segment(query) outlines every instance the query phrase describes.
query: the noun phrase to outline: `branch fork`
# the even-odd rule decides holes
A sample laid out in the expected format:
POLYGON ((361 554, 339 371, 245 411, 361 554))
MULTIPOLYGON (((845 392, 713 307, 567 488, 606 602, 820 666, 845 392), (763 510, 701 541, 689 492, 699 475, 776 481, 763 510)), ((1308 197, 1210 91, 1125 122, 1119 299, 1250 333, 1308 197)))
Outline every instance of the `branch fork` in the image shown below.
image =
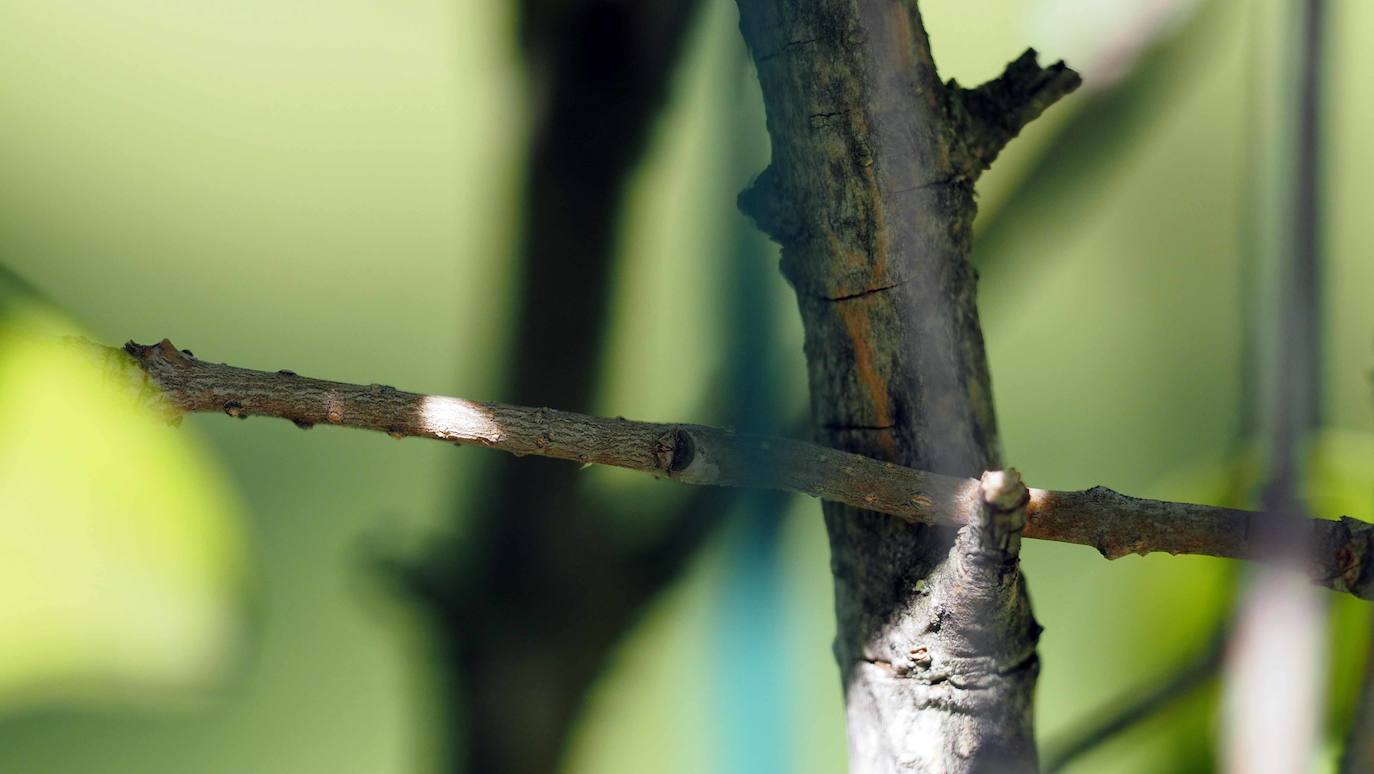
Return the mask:
POLYGON ((989 168, 1001 150, 1027 125, 1052 105, 1078 88, 1082 82, 1080 76, 1062 61, 1041 68, 1036 50, 1031 47, 1008 65, 1000 76, 972 89, 961 87, 953 78, 946 84, 952 126, 957 130, 955 142, 962 152, 958 163, 972 180, 989 168))

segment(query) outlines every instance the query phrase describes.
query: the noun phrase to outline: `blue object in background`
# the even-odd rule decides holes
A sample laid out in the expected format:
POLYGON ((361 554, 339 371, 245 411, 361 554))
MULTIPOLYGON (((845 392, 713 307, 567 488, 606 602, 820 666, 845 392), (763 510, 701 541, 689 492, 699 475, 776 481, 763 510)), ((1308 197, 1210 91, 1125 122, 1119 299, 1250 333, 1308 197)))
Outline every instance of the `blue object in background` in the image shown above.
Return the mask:
MULTIPOLYGON (((785 654, 787 646, 779 537, 790 497, 778 492, 746 491, 738 497, 729 523, 721 600, 713 633, 715 724, 721 743, 718 771, 728 774, 761 774, 791 771, 785 707, 790 706, 785 654)), ((737 215, 734 220, 731 271, 725 274, 729 321, 727 393, 733 426, 741 432, 777 433, 786 421, 779 410, 780 380, 771 353, 778 345, 771 284, 782 281, 767 245, 747 219, 737 215)), ((749 163, 743 144, 744 128, 736 126, 727 140, 731 156, 749 163)))
POLYGON ((728 774, 760 774, 791 771, 785 709, 790 704, 783 651, 787 647, 782 611, 781 565, 778 538, 788 498, 777 493, 759 492, 745 495, 728 540, 724 588, 714 633, 716 700, 721 710, 716 714, 722 760, 718 770, 728 774))

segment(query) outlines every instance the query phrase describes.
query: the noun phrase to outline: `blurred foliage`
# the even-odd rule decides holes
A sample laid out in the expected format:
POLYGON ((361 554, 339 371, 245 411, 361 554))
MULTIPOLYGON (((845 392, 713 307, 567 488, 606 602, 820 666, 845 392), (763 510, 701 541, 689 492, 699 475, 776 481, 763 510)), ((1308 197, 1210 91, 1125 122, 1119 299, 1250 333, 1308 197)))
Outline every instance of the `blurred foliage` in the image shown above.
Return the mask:
POLYGON ((245 566, 237 500, 197 433, 165 433, 166 420, 139 405, 124 381, 109 378, 106 365, 80 347, 61 344, 59 336, 77 333, 76 327, 36 299, 26 287, 0 272, 0 451, 0 677, 0 714, 52 704, 174 703, 203 698, 205 688, 219 688, 237 659, 245 566))
MULTIPOLYGON (((506 7, 482 2, 231 4, 133 0, 113 6, 12 0, 0 6, 0 259, 106 343, 166 336, 211 360, 493 399, 507 342, 510 226, 527 110, 506 7)), ((0 539, 45 546, 43 563, 1 562, 0 677, 0 770, 32 772, 429 772, 435 690, 429 652, 403 602, 380 592, 364 557, 425 541, 450 507, 455 454, 464 461, 461 484, 479 485, 487 452, 283 423, 192 416, 179 431, 119 416, 61 361, 7 345, 0 352, 0 539), (250 651, 228 683, 216 681, 239 606, 254 612, 250 651), (38 602, 67 614, 68 646, 55 647, 16 617, 38 602), (58 660, 85 697, 113 706, 53 705, 58 660), (208 682, 192 712, 169 712, 168 690, 208 682), (96 430, 97 445, 47 431, 58 421, 96 430), (50 518, 15 520, 18 497, 53 510, 50 518), (238 531, 247 531, 252 560, 239 556, 238 531), (204 437, 223 471, 195 449, 204 437)), ((1035 485, 1069 489, 1103 483, 1133 494, 1211 503, 1248 498, 1242 395, 1248 386, 1246 272, 1270 239, 1272 202, 1283 181, 1253 169, 1271 163, 1282 134, 1256 117, 1283 87, 1265 79, 1278 3, 1212 0, 1141 44, 1129 73, 1063 103, 1016 140, 981 184, 981 228, 999 235, 978 245, 983 315, 1007 456, 1035 485), (1054 139, 1113 103, 1120 111, 1062 149, 1054 139)), ((692 418, 730 356, 720 284, 737 221, 732 196, 767 160, 761 111, 728 0, 711 0, 628 202, 600 411, 649 419, 692 418)), ((1027 542, 1023 562, 1044 634, 1038 720, 1043 740, 1054 739, 1202 647, 1228 603, 1236 566, 1202 558, 1132 557, 1109 563, 1087 548, 1027 542)), ((1364 132, 1374 107, 1363 86, 1374 5, 1333 2, 1328 130, 1325 431, 1312 448, 1311 496, 1319 513, 1374 515, 1374 407, 1368 376, 1374 353, 1374 266, 1364 258, 1374 230, 1362 207, 1374 157, 1364 132)), ((717 770, 721 695, 710 674, 726 581, 727 530, 630 638, 593 697, 569 759, 574 772, 717 770)), ((796 772, 840 771, 845 749, 824 532, 814 502, 792 502, 780 537, 782 662, 789 698, 760 697, 750 711, 783 713, 784 738, 761 732, 758 744, 787 745, 796 772)), ((1098 35, 1045 24, 1045 5, 1076 13, 1068 2, 923 0, 934 50, 946 76, 978 83, 1030 44, 1051 59, 1121 33, 1105 15, 1098 35)), ((1207 690, 1084 759, 1080 771, 1209 770, 1214 698, 1207 690)), ((1331 749, 1343 733, 1367 638, 1367 605, 1332 597, 1331 749)), ((800 331, 790 290, 778 275, 770 286, 781 415, 800 414, 806 402, 800 331)), ((586 483, 612 497, 656 498, 669 486, 589 469, 586 483)))

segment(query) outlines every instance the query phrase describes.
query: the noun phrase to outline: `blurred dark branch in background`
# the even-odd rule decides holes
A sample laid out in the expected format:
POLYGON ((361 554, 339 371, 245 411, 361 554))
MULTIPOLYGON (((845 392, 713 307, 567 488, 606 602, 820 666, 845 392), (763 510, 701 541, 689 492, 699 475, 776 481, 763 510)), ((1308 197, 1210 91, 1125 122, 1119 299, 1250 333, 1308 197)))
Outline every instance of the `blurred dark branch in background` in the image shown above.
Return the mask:
POLYGON ((1371 631, 1364 669, 1364 675, 1342 756, 1340 770, 1344 774, 1374 774, 1374 631, 1371 631))
MULTIPOLYGON (((688 484, 785 490, 896 517, 913 524, 962 524, 975 479, 927 472, 816 444, 784 438, 739 433, 703 425, 642 422, 562 411, 404 392, 384 385, 357 385, 306 378, 289 371, 269 373, 202 361, 164 340, 156 345, 127 344, 123 351, 81 342, 141 389, 141 393, 174 416, 194 412, 222 413, 241 418, 258 415, 288 419, 303 427, 331 424, 497 449, 514 454, 626 468, 688 484)), ((1024 537, 1093 546, 1107 558, 1156 552, 1265 560, 1261 514, 1230 508, 1140 499, 1097 487, 1081 491, 1030 490, 1024 537)), ((1314 582, 1367 599, 1374 596, 1374 525, 1344 516, 1340 521, 1304 519, 1298 527, 1313 549, 1306 566, 1314 582)), ((568 586, 557 591, 570 606, 583 604, 607 569, 564 559, 551 559, 559 569, 589 574, 566 576, 568 586)), ((488 605, 503 600, 509 589, 476 586, 465 604, 488 605)), ((506 526, 515 541, 541 539, 537 531, 521 536, 520 513, 506 526)), ((601 549, 574 542, 556 548, 567 554, 594 553, 601 549)), ((661 562, 680 561, 652 551, 641 555, 661 562)), ((577 521, 566 508, 553 516, 577 521)), ((576 477, 576 466, 563 466, 576 477)))
POLYGON ((1257 376, 1241 383, 1262 398, 1267 475, 1262 494, 1263 513, 1256 523, 1255 545, 1266 564, 1247 574, 1236 608, 1236 631, 1225 661, 1223 732, 1223 762, 1229 771, 1289 771, 1312 767, 1320 744, 1324 687, 1322 676, 1327 655, 1325 599, 1315 595, 1296 577, 1312 547, 1310 532, 1303 527, 1309 510, 1305 497, 1307 447, 1320 419, 1322 350, 1320 209, 1322 205, 1321 134, 1322 73, 1325 56, 1325 0, 1309 0, 1293 6, 1299 24, 1285 38, 1295 72, 1291 97, 1285 94, 1285 124, 1291 128, 1291 143, 1280 156, 1290 177, 1282 187, 1287 218, 1287 250, 1280 249, 1275 268, 1274 294, 1261 298, 1261 308, 1271 310, 1273 324, 1261 332, 1269 358, 1257 376), (1283 652, 1288 663, 1280 680, 1273 676, 1272 653, 1283 652))
MULTIPOLYGON (((476 502, 464 499, 457 512, 463 540, 440 546, 408 574, 413 589, 431 605, 451 678, 453 771, 529 774, 557 769, 576 712, 611 651, 648 603, 676 574, 708 532, 721 495, 707 492, 683 499, 672 513, 660 515, 665 525, 657 544, 628 551, 609 529, 615 521, 578 493, 574 466, 501 460, 489 476, 490 486, 476 502)), ((522 403, 589 408, 598 383, 622 198, 628 178, 641 159, 652 122, 666 101, 670 79, 697 4, 694 0, 525 0, 520 7, 519 38, 535 106, 520 223, 518 281, 507 393, 522 403)))

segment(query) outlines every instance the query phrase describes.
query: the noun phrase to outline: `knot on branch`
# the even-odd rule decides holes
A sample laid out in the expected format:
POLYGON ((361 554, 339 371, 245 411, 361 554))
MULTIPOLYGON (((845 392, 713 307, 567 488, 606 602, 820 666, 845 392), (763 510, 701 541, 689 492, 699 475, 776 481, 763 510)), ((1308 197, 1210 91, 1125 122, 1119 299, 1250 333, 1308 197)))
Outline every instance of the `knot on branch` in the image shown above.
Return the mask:
POLYGON ((964 88, 951 78, 947 85, 951 122, 956 134, 954 142, 956 162, 972 180, 988 168, 1002 148, 1028 124, 1053 104, 1082 85, 1080 76, 1061 61, 1043 68, 1038 64, 1036 51, 1032 48, 1010 63, 1000 76, 973 89, 964 88))
POLYGON ((802 231, 802 225, 798 213, 783 189, 775 165, 770 165, 761 172, 750 185, 738 194, 737 205, 739 210, 754 221, 757 227, 781 246, 795 241, 802 231))
POLYGON ((142 345, 130 340, 124 346, 124 350, 143 365, 153 360, 160 360, 171 363, 175 363, 194 356, 189 350, 179 350, 169 339, 165 338, 156 344, 148 345, 142 345))
POLYGON ((1313 574, 1318 581, 1336 590, 1351 593, 1360 598, 1369 599, 1374 595, 1374 562, 1370 559, 1374 551, 1374 524, 1349 517, 1342 517, 1336 524, 1336 528, 1329 531, 1333 545, 1319 546, 1325 561, 1318 564, 1313 574))
MULTIPOLYGON (((169 423, 179 424, 186 409, 178 402, 174 393, 163 378, 193 359, 194 355, 188 350, 180 350, 165 338, 156 344, 142 345, 130 340, 122 347, 128 358, 115 357, 119 362, 116 370, 123 372, 124 378, 137 385, 138 402, 164 417, 169 423)), ((110 349, 105 351, 117 354, 117 350, 110 349)))
POLYGON ((1029 500, 1029 492, 1015 468, 1002 471, 986 471, 979 482, 980 509, 972 517, 969 527, 975 539, 974 551, 987 558, 999 561, 1014 561, 1019 553, 1021 533, 1026 523, 1026 506, 1029 500))
POLYGON ((695 444, 687 430, 679 427, 668 430, 657 439, 653 450, 656 463, 660 470, 670 475, 684 471, 692 462, 696 453, 695 444))

